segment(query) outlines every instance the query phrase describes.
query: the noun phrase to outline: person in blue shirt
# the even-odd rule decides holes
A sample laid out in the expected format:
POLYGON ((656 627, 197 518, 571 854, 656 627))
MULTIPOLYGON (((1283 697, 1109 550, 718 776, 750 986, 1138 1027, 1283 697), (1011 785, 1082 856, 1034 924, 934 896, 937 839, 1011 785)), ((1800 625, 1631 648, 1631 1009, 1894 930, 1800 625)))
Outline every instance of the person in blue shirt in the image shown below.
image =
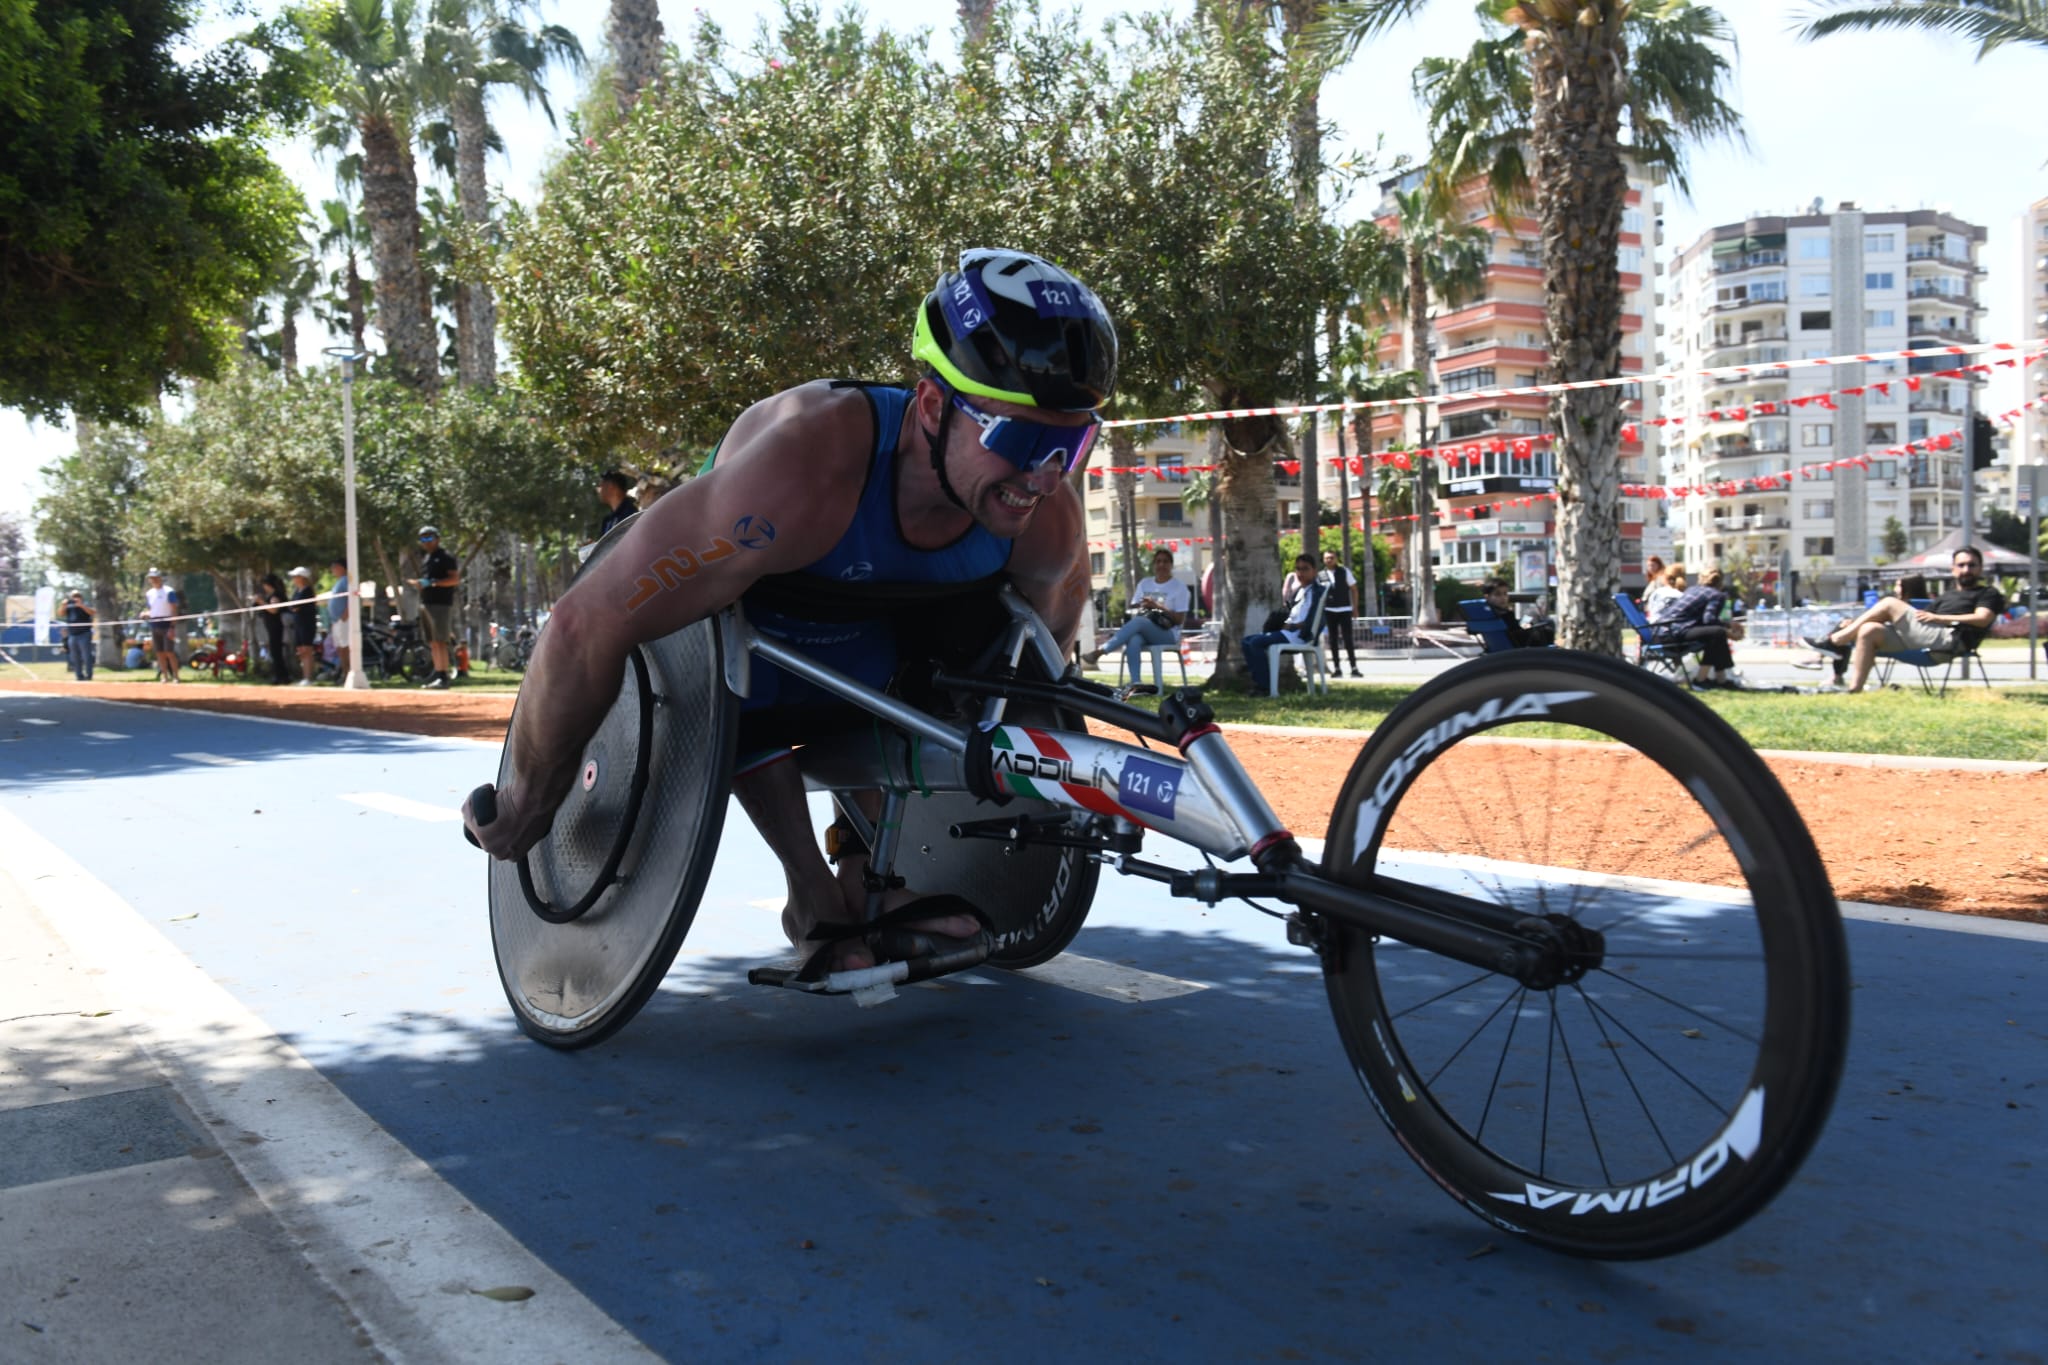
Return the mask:
POLYGON ((1691 682, 1698 688, 1740 688, 1741 684, 1732 677, 1731 626, 1722 619, 1729 600, 1722 588, 1723 574, 1718 568, 1707 570, 1694 585, 1670 603, 1653 627, 1653 638, 1663 643, 1684 642, 1699 645, 1699 667, 1691 682))

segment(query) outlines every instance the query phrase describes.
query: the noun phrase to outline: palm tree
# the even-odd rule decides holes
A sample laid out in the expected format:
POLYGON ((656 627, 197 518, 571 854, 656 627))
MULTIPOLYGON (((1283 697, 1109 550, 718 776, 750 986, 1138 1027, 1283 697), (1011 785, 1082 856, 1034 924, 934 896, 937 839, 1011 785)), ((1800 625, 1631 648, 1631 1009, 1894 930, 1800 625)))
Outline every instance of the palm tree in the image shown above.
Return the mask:
MULTIPOLYGON (((1406 311, 1403 344, 1405 368, 1425 377, 1425 392, 1434 392, 1433 347, 1429 342, 1432 302, 1449 302, 1478 285, 1490 256, 1491 234, 1453 221, 1448 200, 1436 188, 1444 182, 1426 179, 1422 185, 1394 194, 1402 270, 1384 300, 1406 311)), ((1429 539, 1430 494, 1429 482, 1423 479, 1417 509, 1417 534, 1412 540, 1416 555, 1413 577, 1417 590, 1414 610, 1419 625, 1439 625, 1434 596, 1434 576, 1429 539)), ((1410 445, 1423 445, 1423 405, 1412 405, 1403 411, 1410 445)))
POLYGON ((316 147, 341 152, 354 140, 361 146, 362 215, 372 240, 378 322, 393 374, 407 384, 432 392, 439 383, 439 356, 419 262, 421 238, 417 180, 411 146, 422 85, 416 0, 342 0, 299 10, 294 16, 326 78, 327 116, 315 126, 316 147))
POLYGON ((642 89, 657 82, 660 78, 665 36, 656 0, 611 0, 605 31, 614 59, 613 86, 619 114, 623 116, 630 113, 642 89))
POLYGON ((368 305, 372 296, 372 285, 360 274, 360 252, 370 246, 368 234, 344 200, 326 200, 320 206, 320 228, 317 249, 324 257, 340 251, 344 262, 328 278, 329 297, 339 301, 340 311, 345 314, 351 343, 358 355, 364 352, 368 305))
POLYGON ((1826 0, 1806 12, 1815 16, 1800 33, 1808 41, 1838 32, 1906 28, 1949 34, 1978 42, 1978 60, 1999 47, 2013 42, 2048 47, 2048 7, 2039 0, 1892 0, 1888 3, 1859 3, 1855 0, 1826 0))
MULTIPOLYGON (((491 86, 508 86, 554 121, 541 74, 557 60, 575 70, 583 65, 583 49, 574 34, 558 24, 527 28, 522 22, 532 0, 434 0, 423 38, 425 94, 430 104, 446 111, 453 134, 453 178, 470 251, 485 246, 490 216, 485 160, 487 151, 497 143, 486 115, 491 86)), ((476 262, 462 261, 459 268, 460 322, 457 332, 458 379, 465 387, 490 387, 496 376, 495 305, 490 287, 476 262)))
MULTIPOLYGON (((1344 313, 1333 310, 1328 322, 1333 401, 1367 402, 1414 396, 1420 389, 1420 375, 1412 370, 1381 370, 1376 358, 1384 327, 1364 324, 1359 315, 1365 306, 1378 307, 1377 301, 1370 305, 1358 305, 1344 313)), ((1361 520, 1365 528, 1367 575, 1363 586, 1362 615, 1379 616, 1377 582, 1369 567, 1374 563, 1371 545, 1375 491, 1373 472, 1368 463, 1358 482, 1361 520)), ((1371 460, 1367 415, 1356 417, 1357 450, 1367 461, 1371 460)), ((1345 560, 1350 561, 1349 517, 1345 517, 1345 560)), ((1343 454, 1343 435, 1340 429, 1339 448, 1343 454)))
MULTIPOLYGON (((1729 131, 1732 114, 1718 92, 1727 67, 1712 46, 1727 30, 1717 13, 1684 0, 1487 0, 1486 13, 1519 31, 1528 78, 1529 130, 1516 144, 1524 158, 1543 251, 1547 335, 1555 381, 1609 380, 1620 374, 1621 304, 1617 244, 1628 185, 1622 160, 1624 118, 1646 148, 1662 137, 1667 148, 1729 131), (1631 65, 1631 16, 1661 18, 1673 46, 1655 67, 1631 65)), ((1618 580, 1620 514, 1618 442, 1623 413, 1619 387, 1599 387, 1561 392, 1552 401, 1552 422, 1559 443, 1560 645, 1617 655, 1621 622, 1610 596, 1618 580)), ((1337 0, 1322 30, 1326 40, 1345 51, 1420 11, 1426 0, 1337 0)))

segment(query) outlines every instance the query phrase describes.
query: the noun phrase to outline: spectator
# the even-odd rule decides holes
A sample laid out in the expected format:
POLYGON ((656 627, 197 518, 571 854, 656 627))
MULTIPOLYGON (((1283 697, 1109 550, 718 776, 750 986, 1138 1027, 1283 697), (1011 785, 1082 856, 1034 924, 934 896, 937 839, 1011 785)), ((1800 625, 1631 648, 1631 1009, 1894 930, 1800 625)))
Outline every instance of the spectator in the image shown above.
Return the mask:
POLYGON ((353 597, 345 558, 337 556, 330 564, 333 581, 326 608, 329 638, 334 648, 339 678, 345 685, 350 669, 348 625, 353 597))
POLYGON ((1645 563, 1645 584, 1643 597, 1646 602, 1650 588, 1663 578, 1668 568, 1659 555, 1651 554, 1645 563))
POLYGON ((1246 636, 1241 642, 1247 667, 1252 679, 1254 694, 1270 692, 1271 682, 1267 672, 1268 650, 1275 644, 1301 644, 1309 642, 1306 637, 1324 590, 1318 581, 1315 561, 1306 554, 1297 556, 1291 581, 1294 585, 1292 604, 1279 628, 1246 636))
POLYGON ((451 617, 456 587, 461 583, 457 559, 442 547, 438 530, 430 525, 421 527, 418 538, 422 560, 420 577, 414 581, 420 592, 422 628, 432 657, 433 674, 422 687, 434 690, 446 689, 450 682, 449 638, 451 631, 451 617))
POLYGON ((291 584, 286 611, 285 630, 287 642, 296 652, 299 674, 296 686, 311 686, 318 670, 318 612, 310 568, 301 565, 290 570, 291 584))
POLYGON ((1324 611, 1331 675, 1341 676, 1340 647, 1350 657, 1351 677, 1362 677, 1356 660, 1353 614, 1354 610, 1352 576, 1348 568, 1341 563, 1337 551, 1326 550, 1323 554, 1323 568, 1318 580, 1324 585, 1326 593, 1324 611))
POLYGON ((69 594, 65 604, 63 618, 66 624, 65 643, 68 666, 76 681, 89 681, 93 679, 95 659, 95 642, 93 637, 95 610, 85 604, 81 593, 74 591, 69 594))
POLYGON ((259 579, 257 586, 257 603, 265 608, 255 614, 266 632, 272 685, 281 685, 290 681, 285 664, 283 603, 287 600, 284 582, 275 573, 267 573, 259 579))
MULTIPOLYGON (((1081 655, 1083 665, 1093 668, 1102 655, 1121 647, 1125 652, 1128 677, 1133 685, 1140 683, 1143 651, 1153 646, 1175 646, 1191 605, 1191 590, 1173 575, 1173 556, 1170 550, 1157 549, 1153 556, 1153 576, 1139 583, 1129 619, 1097 650, 1081 655)), ((1156 677, 1154 682, 1163 683, 1163 677, 1156 677)))
POLYGON ((1731 676, 1733 663, 1730 639, 1737 638, 1722 618, 1728 599, 1721 586, 1724 577, 1719 569, 1710 569, 1703 574, 1699 585, 1688 589, 1671 603, 1652 629, 1657 642, 1684 642, 1699 645, 1701 663, 1692 681, 1697 688, 1741 688, 1740 682, 1731 676))
POLYGON ((1825 636, 1809 638, 1805 643, 1846 660, 1847 692, 1860 694, 1878 655, 1926 649, 1938 662, 1973 649, 2006 608, 2002 594, 1982 579, 1983 556, 1975 546, 1965 545, 1957 550, 1951 563, 1956 586, 1935 600, 1932 609, 1914 608, 1905 597, 1882 597, 1875 605, 1825 636))
POLYGON ((158 680, 175 684, 179 682, 180 663, 176 651, 176 617, 180 614, 181 598, 176 589, 165 586, 163 571, 153 566, 148 572, 149 586, 146 591, 146 610, 158 680))
POLYGON ((1517 616, 1510 598, 1508 585, 1503 579, 1491 578, 1484 581, 1481 586, 1483 600, 1503 622, 1510 645, 1517 648, 1553 646, 1555 638, 1555 623, 1545 622, 1524 627, 1517 616))
POLYGON ((1660 622, 1671 607, 1687 589, 1688 579, 1682 566, 1673 565, 1664 571, 1660 578, 1651 582, 1644 593, 1643 604, 1646 620, 1653 625, 1660 622))
POLYGON ((618 524, 639 511, 639 506, 631 494, 633 482, 624 472, 614 469, 602 473, 597 489, 598 494, 609 510, 602 522, 599 534, 600 540, 618 524))

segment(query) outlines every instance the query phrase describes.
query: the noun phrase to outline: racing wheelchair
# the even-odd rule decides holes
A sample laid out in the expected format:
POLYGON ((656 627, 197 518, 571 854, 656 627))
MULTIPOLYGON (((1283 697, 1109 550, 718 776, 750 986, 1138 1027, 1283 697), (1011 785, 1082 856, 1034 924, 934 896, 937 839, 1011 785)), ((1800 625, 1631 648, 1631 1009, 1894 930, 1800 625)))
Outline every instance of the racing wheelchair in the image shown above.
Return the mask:
MULTIPOLYGON (((1493 1225, 1564 1253, 1615 1260, 1670 1255, 1722 1236, 1762 1208, 1791 1178, 1825 1124, 1845 1056, 1850 986, 1843 930, 1824 866, 1792 803, 1754 751, 1708 708, 1621 661, 1555 649, 1482 656, 1419 688, 1367 739, 1342 785, 1317 852, 1281 825, 1195 688, 1172 693, 1153 714, 1070 672, 1054 638, 1021 597, 1004 588, 998 637, 966 667, 937 669, 929 683, 948 705, 917 705, 845 677, 751 626, 736 608, 632 651, 620 690, 548 835, 521 860, 491 863, 488 892, 496 965, 521 1029, 548 1046, 575 1050, 609 1038, 648 1001, 675 960, 702 896, 728 807, 739 705, 755 659, 769 662, 855 705, 867 723, 797 750, 808 788, 827 791, 871 852, 868 882, 972 899, 993 925, 988 969, 1025 968, 1059 955, 1081 930, 1104 868, 1159 883, 1181 903, 1281 902, 1287 941, 1317 961, 1340 1039, 1371 1103, 1406 1151, 1452 1197, 1493 1225), (1196 850, 1177 867, 1144 855, 1148 836, 1196 850), (855 794, 880 791, 880 818, 867 819, 855 794)), ((913 979, 906 963, 884 963, 807 982, 762 968, 750 980, 881 1002, 913 979)), ((473 808, 488 823, 492 788, 482 787, 473 808)))

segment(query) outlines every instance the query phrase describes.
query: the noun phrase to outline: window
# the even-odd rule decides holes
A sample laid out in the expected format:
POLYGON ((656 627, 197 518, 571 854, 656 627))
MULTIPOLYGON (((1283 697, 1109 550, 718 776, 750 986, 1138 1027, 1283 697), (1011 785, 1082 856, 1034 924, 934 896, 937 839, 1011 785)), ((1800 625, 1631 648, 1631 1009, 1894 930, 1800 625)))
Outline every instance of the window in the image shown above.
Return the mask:
MULTIPOLYGON (((1800 315, 1800 329, 1811 331, 1821 331, 1830 330, 1832 325, 1831 311, 1802 311, 1800 315)), ((1805 358, 1815 358, 1811 354, 1805 358)))
POLYGON ((1089 557, 1091 575, 1101 576, 1106 570, 1106 561, 1104 552, 1092 552, 1089 557))
POLYGON ((1864 287, 1868 290, 1889 290, 1894 288, 1894 272, 1866 272, 1864 279, 1864 287))
POLYGON ((1834 504, 1832 500, 1807 500, 1802 503, 1802 514, 1805 518, 1814 520, 1831 519, 1834 515, 1834 504))
POLYGON ((1812 448, 1831 446, 1833 442, 1833 429, 1831 423, 1809 424, 1800 426, 1802 447, 1812 448))
POLYGON ((1090 508, 1089 515, 1089 521, 1106 524, 1108 520, 1108 509, 1104 507, 1090 508))
POLYGON ((1618 251, 1618 267, 1621 272, 1641 274, 1643 259, 1643 248, 1635 246, 1621 246, 1618 251))
POLYGON ((1893 459, 1875 461, 1873 467, 1876 479, 1888 481, 1897 477, 1899 461, 1893 459))
POLYGON ((1829 297, 1831 292, 1831 276, 1819 274, 1802 274, 1799 278, 1799 295, 1804 298, 1822 298, 1829 297))
POLYGON ((1186 525, 1186 520, 1182 502, 1178 500, 1162 500, 1157 504, 1156 521, 1161 525, 1186 525))
POLYGON ((1834 553, 1834 537, 1805 537, 1805 555, 1809 557, 1832 557, 1834 553))
POLYGON ((1894 233, 1866 233, 1864 241, 1865 254, 1887 254, 1896 250, 1896 238, 1894 233))
POLYGON ((1824 235, 1809 235, 1800 240, 1798 256, 1804 260, 1825 260, 1830 258, 1830 240, 1824 235))
POLYGON ((1464 392, 1496 387, 1496 370, 1491 367, 1475 367, 1443 376, 1443 390, 1448 393, 1464 392))
POLYGON ((1104 476, 1100 471, 1090 470, 1087 476, 1089 491, 1100 491, 1104 486, 1104 476))
POLYGON ((1640 209, 1624 209, 1621 221, 1621 231, 1639 235, 1643 228, 1643 217, 1640 209))
POLYGON ((1897 422, 1879 422, 1866 424, 1865 445, 1891 445, 1897 442, 1897 422))
POLYGON ((1929 426, 1928 419, 1922 418, 1910 418, 1908 422, 1908 436, 1909 442, 1918 442, 1927 438, 1929 426))
POLYGON ((1889 328, 1896 325, 1896 311, 1889 309, 1880 310, 1866 310, 1864 320, 1866 328, 1889 328))

